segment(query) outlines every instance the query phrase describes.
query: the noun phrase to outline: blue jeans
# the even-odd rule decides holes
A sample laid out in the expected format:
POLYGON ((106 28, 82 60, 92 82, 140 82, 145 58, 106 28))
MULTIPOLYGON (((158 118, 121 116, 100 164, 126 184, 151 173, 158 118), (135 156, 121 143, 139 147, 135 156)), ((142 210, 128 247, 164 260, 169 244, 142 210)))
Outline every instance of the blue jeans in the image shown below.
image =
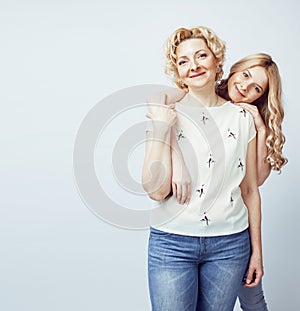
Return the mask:
POLYGON ((251 288, 243 287, 241 288, 238 296, 239 296, 240 305, 242 310, 247 311, 268 311, 267 305, 264 296, 262 288, 262 284, 261 282, 255 287, 251 288))
POLYGON ((150 232, 148 252, 148 279, 152 311, 232 311, 242 283, 243 278, 247 270, 250 253, 250 242, 248 230, 238 233, 230 235, 213 237, 196 237, 179 235, 161 231, 150 227, 150 232))

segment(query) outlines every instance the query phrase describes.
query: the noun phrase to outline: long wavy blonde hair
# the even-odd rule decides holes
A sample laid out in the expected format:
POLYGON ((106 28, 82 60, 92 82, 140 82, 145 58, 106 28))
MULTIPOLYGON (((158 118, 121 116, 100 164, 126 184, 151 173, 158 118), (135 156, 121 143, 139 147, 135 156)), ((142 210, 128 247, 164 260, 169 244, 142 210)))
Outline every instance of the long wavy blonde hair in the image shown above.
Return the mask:
POLYGON ((203 39, 208 47, 215 57, 218 64, 218 67, 215 80, 217 81, 222 78, 223 72, 223 65, 225 58, 225 43, 210 29, 203 26, 199 26, 188 29, 189 28, 180 28, 173 32, 173 33, 168 39, 166 43, 165 50, 166 56, 165 73, 170 76, 175 84, 181 89, 188 91, 188 87, 180 79, 177 69, 177 59, 176 52, 177 48, 181 42, 188 39, 192 39, 196 38, 203 39))
POLYGON ((268 151, 266 160, 271 164, 271 168, 280 172, 282 167, 289 161, 282 155, 283 146, 285 142, 285 137, 282 131, 282 123, 284 116, 284 112, 282 102, 282 91, 281 80, 278 68, 276 64, 272 59, 270 55, 262 53, 258 53, 256 54, 250 55, 243 58, 234 64, 231 68, 228 78, 220 81, 217 84, 216 88, 217 94, 228 100, 230 100, 228 93, 228 81, 234 73, 258 66, 265 68, 268 79, 268 88, 261 97, 250 104, 256 105, 260 114, 261 115, 267 129, 267 136, 266 143, 268 151))

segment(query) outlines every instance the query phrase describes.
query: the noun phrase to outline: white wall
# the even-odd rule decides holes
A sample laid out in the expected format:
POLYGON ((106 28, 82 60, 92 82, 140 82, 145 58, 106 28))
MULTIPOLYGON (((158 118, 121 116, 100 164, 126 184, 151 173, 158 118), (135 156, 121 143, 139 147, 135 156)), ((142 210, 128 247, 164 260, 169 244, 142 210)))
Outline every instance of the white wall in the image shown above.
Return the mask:
MULTIPOLYGON (((297 0, 209 1, 136 1, 98 1, 94 0, 74 1, 0 0, 0 33, 1 51, 0 66, 1 100, 0 129, 1 140, 0 187, 1 191, 0 244, 0 309, 8 311, 99 310, 150 310, 147 288, 146 265, 147 231, 121 229, 101 220, 89 211, 81 199, 75 185, 72 164, 73 146, 79 126, 84 117, 99 100, 123 88, 143 84, 170 84, 163 72, 163 44, 168 35, 178 27, 204 25, 213 28, 227 43, 227 72, 231 63, 245 55, 261 51, 271 54, 280 67, 283 83, 286 117, 283 125, 287 140, 285 152, 290 161, 279 177, 275 172, 261 189, 263 201, 263 233, 265 276, 264 287, 270 309, 274 311, 295 310, 300 307, 300 302, 297 287, 300 280, 296 262, 299 256, 298 228, 299 224, 299 204, 296 187, 299 174, 299 123, 300 107, 297 93, 299 86, 299 5, 297 0)), ((136 209, 140 200, 133 194, 125 200, 136 209)))

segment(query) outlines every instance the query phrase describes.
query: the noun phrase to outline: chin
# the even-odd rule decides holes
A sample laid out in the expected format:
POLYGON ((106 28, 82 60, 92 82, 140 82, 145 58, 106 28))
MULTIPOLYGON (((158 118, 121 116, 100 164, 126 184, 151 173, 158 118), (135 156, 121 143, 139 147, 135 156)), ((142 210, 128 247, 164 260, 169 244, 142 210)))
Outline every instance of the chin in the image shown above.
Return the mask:
POLYGON ((231 97, 231 101, 235 103, 242 102, 242 99, 240 98, 231 97))
POLYGON ((236 96, 234 95, 236 94, 231 94, 229 93, 228 95, 231 101, 233 102, 237 102, 241 99, 239 98, 236 96))

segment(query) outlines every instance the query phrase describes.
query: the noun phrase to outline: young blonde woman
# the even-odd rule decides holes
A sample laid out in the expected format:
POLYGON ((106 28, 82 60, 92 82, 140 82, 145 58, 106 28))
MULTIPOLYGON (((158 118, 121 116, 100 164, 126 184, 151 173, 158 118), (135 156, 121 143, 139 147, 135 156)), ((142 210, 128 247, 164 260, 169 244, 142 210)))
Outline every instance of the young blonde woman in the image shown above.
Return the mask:
MULTIPOLYGON (((222 80, 217 83, 216 88, 218 95, 238 105, 244 110, 248 111, 253 117, 257 133, 257 167, 258 185, 262 185, 269 175, 272 169, 280 172, 282 167, 287 163, 287 159, 282 155, 282 151, 285 140, 281 127, 284 115, 281 96, 281 81, 277 65, 272 59, 271 56, 263 53, 259 53, 245 57, 234 64, 231 68, 228 78, 222 80)), ((173 194, 180 203, 187 203, 190 198, 190 176, 185 164, 181 162, 183 158, 175 138, 171 141, 176 151, 176 156, 173 156, 173 178, 172 182, 173 194), (181 170, 177 169, 181 166, 181 170)), ((246 285, 241 287, 239 298, 242 309, 246 311, 250 310, 263 311, 267 310, 267 306, 265 301, 261 281, 258 286, 250 288, 246 285)), ((173 89, 152 98, 163 104, 167 104, 178 101, 185 95, 185 91, 181 91, 177 89, 173 89)))
POLYGON ((192 311, 196 310, 211 311, 232 311, 243 277, 248 269, 247 283, 250 288, 259 284, 263 274, 260 228, 261 221, 260 202, 257 180, 256 157, 256 132, 252 116, 237 106, 217 95, 215 91, 215 83, 222 77, 225 48, 224 44, 213 31, 205 27, 196 27, 190 29, 180 28, 170 36, 167 46, 167 70, 173 77, 176 84, 187 91, 185 96, 173 106, 164 105, 156 106, 149 105, 148 117, 152 119, 152 127, 147 132, 146 152, 143 170, 143 186, 153 200, 159 201, 161 212, 165 214, 171 213, 182 201, 179 187, 175 189, 175 196, 168 196, 176 183, 172 182, 175 167, 174 152, 170 145, 176 138, 188 172, 193 172, 187 192, 191 192, 188 206, 177 215, 166 222, 152 225, 150 229, 148 256, 148 273, 150 297, 153 311, 192 311), (214 185, 221 172, 223 178, 221 183, 214 185), (193 150, 196 157, 196 162, 190 157, 193 150), (232 130, 235 137, 228 137, 232 130))

